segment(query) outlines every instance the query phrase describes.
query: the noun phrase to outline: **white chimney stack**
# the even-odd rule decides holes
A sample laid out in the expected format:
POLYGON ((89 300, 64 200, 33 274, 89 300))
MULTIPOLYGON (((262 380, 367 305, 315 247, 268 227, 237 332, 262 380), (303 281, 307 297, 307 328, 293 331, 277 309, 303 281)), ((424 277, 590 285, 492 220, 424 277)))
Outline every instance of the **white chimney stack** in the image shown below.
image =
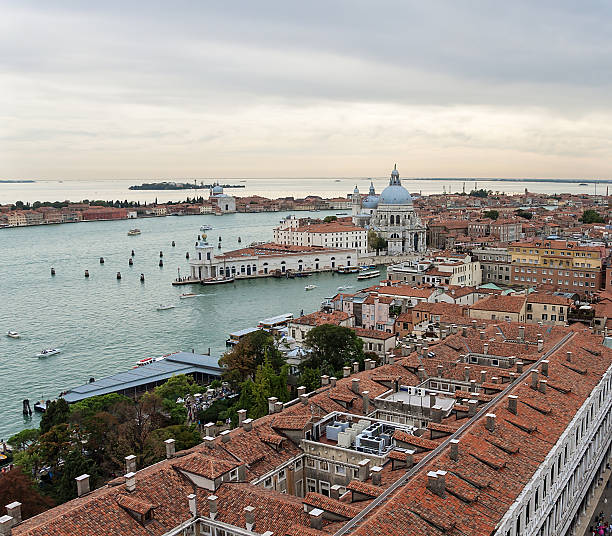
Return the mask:
POLYGON ((134 472, 130 472, 124 475, 125 481, 125 486, 127 491, 130 492, 134 491, 136 487, 136 475, 134 472))
POLYGON ((175 453, 175 439, 171 438, 164 441, 164 442, 166 446, 166 458, 169 459, 173 457, 175 453))
POLYGON ((78 498, 90 492, 90 483, 89 481, 90 475, 84 474, 75 478, 77 485, 77 492, 78 498))

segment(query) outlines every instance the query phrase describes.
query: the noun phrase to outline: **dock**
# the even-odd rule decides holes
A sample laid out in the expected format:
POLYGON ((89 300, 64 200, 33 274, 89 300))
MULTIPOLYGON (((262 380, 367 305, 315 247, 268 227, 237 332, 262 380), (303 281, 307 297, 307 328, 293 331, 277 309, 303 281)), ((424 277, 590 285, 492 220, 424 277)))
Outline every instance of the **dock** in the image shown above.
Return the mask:
POLYGON ((173 376, 181 374, 192 375, 197 383, 206 384, 222 375, 223 369, 219 366, 217 358, 206 355, 187 352, 178 352, 158 361, 107 377, 73 388, 67 391, 63 397, 69 404, 81 401, 94 396, 116 393, 134 397, 163 383, 173 376))

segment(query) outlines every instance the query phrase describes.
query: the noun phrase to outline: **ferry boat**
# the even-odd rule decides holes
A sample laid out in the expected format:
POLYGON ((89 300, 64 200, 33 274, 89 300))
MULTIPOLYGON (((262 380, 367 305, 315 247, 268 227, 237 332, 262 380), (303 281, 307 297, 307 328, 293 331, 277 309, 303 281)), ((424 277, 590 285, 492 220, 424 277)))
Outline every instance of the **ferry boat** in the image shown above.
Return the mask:
POLYGON ((234 282, 235 278, 231 277, 221 276, 221 277, 205 279, 201 281, 201 284, 206 285, 213 285, 230 283, 234 282))
POLYGON ((336 273, 343 274, 349 274, 358 273, 360 269, 359 268, 358 266, 349 266, 345 267, 339 267, 336 271, 336 273))
POLYGON ((158 311, 167 310, 175 308, 175 305, 171 304, 160 304, 157 308, 158 311))
POLYGON ((213 229, 213 226, 206 224, 204 226, 203 224, 200 228, 201 231, 208 231, 213 229))
POLYGON ((20 334, 16 331, 10 330, 7 332, 7 336, 15 339, 20 338, 20 334))
POLYGON ((58 348, 50 348, 48 349, 44 349, 39 353, 35 355, 38 357, 45 357, 58 354, 61 350, 58 348))
POLYGON ((364 266, 360 266, 360 271, 366 271, 371 270, 376 268, 376 266, 374 265, 362 265, 364 266))
POLYGON ((141 230, 137 228, 136 228, 128 231, 127 235, 130 236, 134 236, 139 235, 141 234, 141 230))
POLYGON ((371 270, 373 271, 368 271, 364 272, 357 276, 357 280, 362 280, 374 278, 380 276, 380 271, 378 270, 371 270))
POLYGON ((310 285, 305 286, 305 291, 313 290, 314 289, 318 287, 315 285, 310 284, 310 285))

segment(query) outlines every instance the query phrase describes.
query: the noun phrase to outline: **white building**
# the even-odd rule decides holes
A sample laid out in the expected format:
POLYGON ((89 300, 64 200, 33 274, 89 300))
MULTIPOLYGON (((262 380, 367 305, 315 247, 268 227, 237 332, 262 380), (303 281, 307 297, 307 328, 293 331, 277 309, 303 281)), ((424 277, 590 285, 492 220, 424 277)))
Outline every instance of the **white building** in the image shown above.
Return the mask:
POLYGON ((450 257, 434 257, 416 261, 408 261, 387 267, 387 271, 389 279, 415 284, 432 284, 442 286, 477 286, 482 284, 482 274, 480 262, 467 255, 463 257, 456 256, 450 257))
POLYGON ((380 235, 387 240, 388 244, 387 252, 391 255, 399 255, 426 251, 426 229, 415 212, 411 195, 401 184, 399 173, 395 167, 391 174, 389 184, 380 195, 376 196, 373 185, 371 185, 369 195, 362 201, 357 187, 355 187, 353 198, 353 220, 357 224, 376 231, 380 235))
POLYGON ((236 213, 236 203, 235 198, 224 193, 223 188, 217 182, 210 191, 209 200, 211 203, 213 208, 212 212, 217 215, 221 215, 227 213, 236 213))
POLYGON ((206 235, 202 235, 202 239, 197 243, 195 255, 190 262, 190 277, 199 280, 223 276, 239 278, 248 278, 269 276, 275 273, 329 271, 342 266, 353 266, 357 265, 358 254, 356 249, 340 249, 324 248, 316 246, 303 246, 287 245, 271 243, 261 244, 215 255, 213 246, 206 241, 206 235))
POLYGON ((339 222, 302 224, 302 220, 292 218, 282 222, 282 224, 274 230, 274 242, 280 244, 303 246, 318 246, 326 248, 356 249, 361 256, 367 254, 367 231, 363 228, 348 222, 339 222))

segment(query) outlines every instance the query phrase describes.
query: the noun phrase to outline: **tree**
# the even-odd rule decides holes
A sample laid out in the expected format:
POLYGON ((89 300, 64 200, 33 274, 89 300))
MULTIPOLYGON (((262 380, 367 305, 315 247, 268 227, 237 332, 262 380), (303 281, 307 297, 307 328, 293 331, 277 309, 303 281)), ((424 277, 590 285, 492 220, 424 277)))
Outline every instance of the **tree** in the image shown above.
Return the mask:
POLYGON ((332 222, 337 221, 338 218, 337 217, 332 215, 333 216, 326 216, 323 220, 324 223, 328 223, 332 222))
POLYGON ((316 368, 304 368, 300 377, 299 381, 301 385, 306 387, 307 392, 311 392, 317 389, 321 386, 321 376, 320 369, 316 368))
POLYGON ((70 415, 70 409, 67 403, 62 397, 57 400, 50 403, 42 417, 40 424, 40 430, 42 434, 49 432, 51 428, 59 424, 67 423, 70 415))
POLYGON ((485 198, 489 196, 489 191, 488 191, 484 189, 479 189, 477 190, 472 190, 469 194, 469 196, 485 198))
POLYGON ((164 441, 168 439, 175 439, 175 450, 179 451, 191 448, 200 443, 202 439, 196 425, 189 426, 182 424, 157 429, 153 431, 148 438, 145 447, 145 456, 148 460, 159 461, 165 458, 165 448, 164 441))
POLYGON ((40 433, 39 429, 25 429, 9 438, 8 443, 18 450, 24 450, 38 439, 40 433))
POLYGON ((379 250, 383 250, 387 249, 388 244, 386 239, 381 236, 372 229, 370 229, 367 236, 369 248, 372 250, 376 250, 377 254, 379 250))
POLYGON ((68 452, 64 459, 60 470, 58 474, 55 478, 56 482, 52 492, 59 502, 65 502, 77 497, 77 485, 75 480, 79 475, 88 474, 90 477, 90 485, 92 489, 94 488, 99 476, 98 471, 94 463, 90 458, 86 457, 79 446, 76 446, 68 452))
POLYGON ((71 419, 72 421, 75 415, 79 415, 83 419, 104 411, 110 411, 116 404, 123 403, 133 403, 132 399, 123 395, 116 393, 111 393, 111 394, 95 396, 70 405, 71 419))
POLYGON ((45 496, 40 493, 31 477, 24 473, 18 466, 9 471, 0 474, 0 504, 4 505, 17 501, 22 503, 22 519, 26 519, 43 512, 54 506, 54 501, 50 498, 45 496))
POLYGON ((218 362, 228 369, 224 374, 225 379, 235 384, 241 383, 248 378, 253 378, 256 372, 258 366, 262 364, 267 357, 270 361, 274 371, 279 372, 284 363, 283 355, 277 347, 273 336, 263 330, 258 330, 244 337, 236 344, 232 350, 224 354, 218 362))
POLYGON ((196 392, 197 385, 191 376, 182 374, 180 375, 172 376, 163 384, 155 388, 154 391, 160 398, 174 402, 179 398, 183 398, 187 395, 196 392))
POLYGON ((605 219, 596 211, 592 209, 584 210, 582 217, 578 219, 583 223, 587 224, 596 223, 605 223, 605 219))
POLYGON ((517 209, 515 212, 515 214, 519 217, 530 220, 531 218, 532 220, 533 215, 532 213, 526 210, 522 209, 517 209))
POLYGON ((324 374, 333 375, 340 371, 344 365, 349 365, 354 361, 362 362, 364 358, 363 349, 363 342, 352 329, 331 324, 324 324, 311 329, 307 334, 304 342, 306 347, 310 352, 308 359, 303 362, 304 368, 318 368, 324 374))
POLYGON ((485 212, 484 212, 483 216, 486 218, 494 220, 497 220, 499 216, 499 212, 496 210, 489 210, 485 212))
POLYGON ((274 373, 273 369, 269 360, 265 360, 263 364, 258 366, 253 385, 254 404, 251 409, 252 411, 252 418, 258 418, 268 414, 268 399, 272 394, 272 384, 274 373))

